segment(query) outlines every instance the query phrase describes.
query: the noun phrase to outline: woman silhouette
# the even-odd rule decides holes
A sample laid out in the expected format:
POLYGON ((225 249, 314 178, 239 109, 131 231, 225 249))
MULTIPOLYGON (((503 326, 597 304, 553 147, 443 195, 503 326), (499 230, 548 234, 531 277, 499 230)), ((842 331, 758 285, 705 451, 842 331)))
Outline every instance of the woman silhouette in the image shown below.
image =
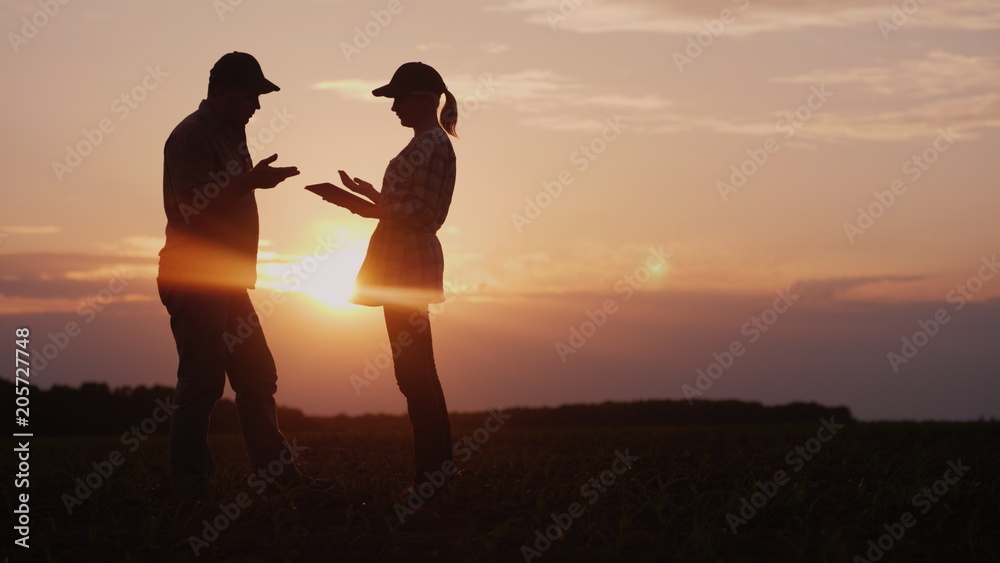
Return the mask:
POLYGON ((446 219, 452 197, 456 174, 456 158, 448 134, 455 136, 457 104, 437 70, 420 62, 410 62, 399 67, 388 84, 374 90, 372 95, 393 98, 392 108, 403 126, 413 129, 414 137, 388 165, 379 192, 369 183, 340 171, 341 179, 348 189, 369 199, 372 203, 343 192, 327 199, 361 216, 378 219, 378 224, 371 237, 366 256, 358 275, 351 301, 357 304, 383 307, 388 336, 394 355, 394 370, 398 385, 406 399, 414 440, 415 475, 411 492, 418 491, 423 498, 444 497, 438 491, 449 492, 448 477, 454 474, 450 425, 444 397, 434 362, 428 304, 443 302, 443 252, 436 234, 446 219), (437 111, 442 93, 446 98, 439 122, 437 111))

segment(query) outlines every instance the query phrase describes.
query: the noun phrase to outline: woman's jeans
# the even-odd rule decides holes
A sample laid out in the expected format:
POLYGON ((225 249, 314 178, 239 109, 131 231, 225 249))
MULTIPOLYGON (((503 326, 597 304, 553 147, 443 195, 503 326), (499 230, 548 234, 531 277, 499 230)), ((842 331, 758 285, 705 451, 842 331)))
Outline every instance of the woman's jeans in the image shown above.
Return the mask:
POLYGON ((430 321, 426 309, 385 306, 384 311, 388 335, 394 358, 394 368, 398 386, 407 400, 408 414, 413 429, 414 443, 415 473, 414 484, 430 481, 435 472, 446 472, 448 468, 445 464, 452 461, 452 444, 450 424, 446 404, 434 362, 430 321))

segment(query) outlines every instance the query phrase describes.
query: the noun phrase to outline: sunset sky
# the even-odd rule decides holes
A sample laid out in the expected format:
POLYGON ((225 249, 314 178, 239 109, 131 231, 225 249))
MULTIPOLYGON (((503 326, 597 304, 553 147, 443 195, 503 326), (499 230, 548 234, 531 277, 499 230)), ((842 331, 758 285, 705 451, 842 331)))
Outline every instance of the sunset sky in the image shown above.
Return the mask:
POLYGON ((205 97, 209 69, 223 53, 251 52, 280 91, 265 95, 247 131, 255 161, 277 152, 277 165, 297 165, 302 174, 257 195, 261 222, 258 289, 251 291, 279 368, 278 402, 317 415, 405 412, 383 349, 386 338, 380 310, 345 303, 375 223, 329 205, 302 187, 337 179, 339 168, 378 185, 386 165, 412 135, 389 110, 390 101, 369 95, 403 62, 420 60, 437 68, 459 101, 458 177, 450 215, 440 235, 446 258, 447 303, 432 308, 438 368, 451 411, 658 398, 744 399, 773 404, 800 400, 847 406, 861 419, 969 419, 1000 416, 1000 232, 996 210, 1000 209, 1000 3, 970 1, 634 0, 369 1, 63 2, 3 1, 3 205, 0 211, 0 331, 13 351, 15 326, 31 328, 35 386, 101 381, 114 385, 174 384, 176 355, 166 313, 155 294, 156 255, 163 243, 162 150, 169 131, 205 97))

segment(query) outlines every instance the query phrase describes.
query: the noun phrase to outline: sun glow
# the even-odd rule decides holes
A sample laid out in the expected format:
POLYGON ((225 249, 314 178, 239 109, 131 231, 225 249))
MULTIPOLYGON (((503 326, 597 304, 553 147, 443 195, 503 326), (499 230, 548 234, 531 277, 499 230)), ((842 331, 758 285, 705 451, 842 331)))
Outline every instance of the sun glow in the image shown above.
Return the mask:
POLYGON ((349 303, 348 299, 353 292, 355 279, 366 254, 366 241, 353 237, 348 238, 339 230, 334 236, 323 238, 327 240, 351 241, 335 243, 330 251, 324 246, 315 248, 313 252, 293 255, 279 255, 271 253, 260 253, 258 257, 261 264, 261 278, 258 285, 281 291, 299 292, 318 303, 335 310, 346 310, 359 306, 349 303))
MULTIPOLYGON (((365 252, 363 248, 345 248, 334 252, 327 256, 325 261, 319 262, 313 273, 304 278, 298 290, 304 293, 314 300, 334 309, 346 309, 358 306, 347 301, 354 289, 355 278, 365 257, 365 252)), ((303 271, 309 266, 312 256, 304 258, 300 264, 303 271)))

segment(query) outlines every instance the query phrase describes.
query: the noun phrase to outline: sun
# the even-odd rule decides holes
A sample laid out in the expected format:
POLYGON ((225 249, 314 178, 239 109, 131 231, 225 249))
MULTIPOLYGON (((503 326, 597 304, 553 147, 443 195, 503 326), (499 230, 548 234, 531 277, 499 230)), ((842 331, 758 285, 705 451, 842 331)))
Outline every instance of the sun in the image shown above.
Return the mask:
POLYGON ((337 240, 332 244, 317 245, 309 252, 298 254, 279 254, 271 252, 258 253, 262 275, 258 285, 276 290, 299 293, 329 309, 346 310, 359 307, 347 301, 353 292, 355 279, 366 254, 366 241, 355 237, 347 237, 345 233, 337 231, 335 236, 325 237, 321 240, 337 240))
POLYGON ((360 248, 343 248, 320 257, 306 256, 300 263, 301 283, 297 289, 315 301, 333 309, 345 309, 357 307, 348 300, 353 291, 355 279, 366 253, 360 248))

